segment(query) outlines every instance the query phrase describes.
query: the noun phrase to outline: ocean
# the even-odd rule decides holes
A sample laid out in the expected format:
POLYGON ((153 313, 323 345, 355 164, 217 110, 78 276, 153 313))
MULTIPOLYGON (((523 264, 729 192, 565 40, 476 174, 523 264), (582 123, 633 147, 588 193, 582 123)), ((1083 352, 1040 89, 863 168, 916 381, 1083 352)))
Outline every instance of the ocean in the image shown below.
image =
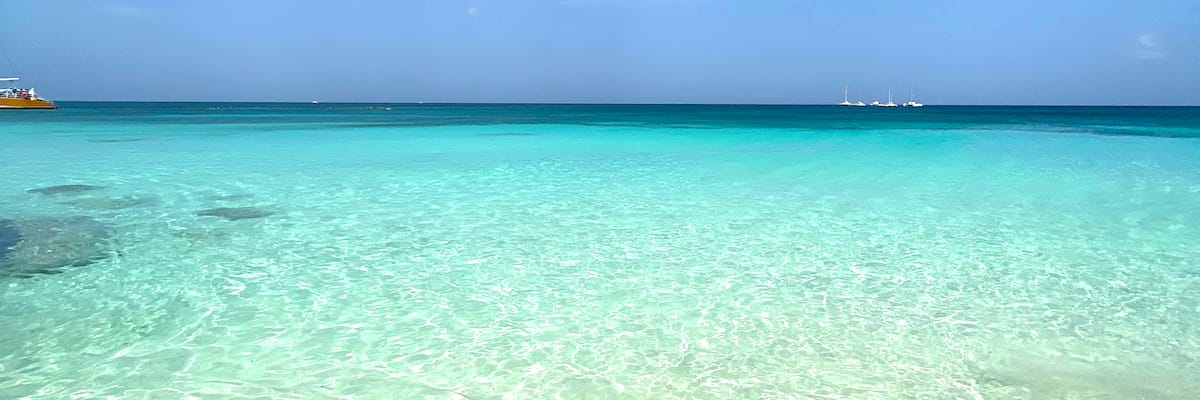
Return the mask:
POLYGON ((818 106, 159 103, 62 103, 60 110, 0 112, 0 398, 119 398, 654 399, 1190 399, 1200 392, 1200 107, 927 107, 914 110, 818 106))

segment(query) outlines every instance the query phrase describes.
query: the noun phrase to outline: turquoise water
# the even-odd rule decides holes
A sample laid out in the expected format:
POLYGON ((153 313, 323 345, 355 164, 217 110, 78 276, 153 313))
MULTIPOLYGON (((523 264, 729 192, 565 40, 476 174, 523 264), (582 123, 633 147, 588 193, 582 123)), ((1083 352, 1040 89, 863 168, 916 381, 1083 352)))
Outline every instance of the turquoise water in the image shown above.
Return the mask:
MULTIPOLYGON (((111 233, 85 265, 40 270, 10 260, 0 285, 0 398, 154 398, 675 399, 979 399, 1187 399, 1200 392, 1200 108, 945 107, 891 110, 825 107, 64 103, 56 112, 0 112, 0 221, 88 217, 111 233), (251 207, 259 213, 235 220, 200 213, 218 208, 251 207), (28 191, 67 183, 102 187, 54 194, 28 191)), ((0 234, 0 243, 34 243, 35 237, 0 234)))

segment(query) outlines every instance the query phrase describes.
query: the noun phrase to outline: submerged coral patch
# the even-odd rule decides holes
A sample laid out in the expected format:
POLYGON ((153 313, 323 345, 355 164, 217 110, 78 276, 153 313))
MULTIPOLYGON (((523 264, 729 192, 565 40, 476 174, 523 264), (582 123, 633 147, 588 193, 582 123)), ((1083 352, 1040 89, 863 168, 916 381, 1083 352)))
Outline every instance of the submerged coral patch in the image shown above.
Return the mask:
POLYGON ((46 217, 18 220, 0 220, 0 275, 15 276, 27 276, 35 274, 47 274, 60 273, 63 268, 89 265, 112 255, 112 232, 108 225, 86 216, 63 217, 46 217))
POLYGON ((101 186, 78 184, 70 184, 66 185, 59 185, 33 189, 30 189, 26 192, 50 196, 51 195, 73 195, 103 189, 106 187, 101 186))
POLYGON ((20 240, 20 234, 13 225, 11 220, 0 220, 0 262, 2 264, 7 255, 20 240))

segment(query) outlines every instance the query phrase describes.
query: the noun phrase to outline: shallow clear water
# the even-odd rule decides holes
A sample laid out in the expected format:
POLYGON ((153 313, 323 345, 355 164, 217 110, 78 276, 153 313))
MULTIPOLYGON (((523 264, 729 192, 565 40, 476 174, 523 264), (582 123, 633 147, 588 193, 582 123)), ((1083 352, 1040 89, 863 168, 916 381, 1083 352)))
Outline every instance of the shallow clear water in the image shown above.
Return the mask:
POLYGON ((0 113, 0 221, 86 215, 112 227, 111 257, 56 273, 0 277, 0 398, 180 397, 517 399, 1018 398, 1077 399, 1192 398, 1200 389, 1200 115, 1196 108, 1065 108, 933 107, 917 110, 842 109, 833 107, 171 104, 66 104, 59 111, 0 113), (196 213, 218 207, 257 207, 273 215, 232 221, 196 213), (50 196, 26 191, 65 183, 104 186, 99 190, 50 196))

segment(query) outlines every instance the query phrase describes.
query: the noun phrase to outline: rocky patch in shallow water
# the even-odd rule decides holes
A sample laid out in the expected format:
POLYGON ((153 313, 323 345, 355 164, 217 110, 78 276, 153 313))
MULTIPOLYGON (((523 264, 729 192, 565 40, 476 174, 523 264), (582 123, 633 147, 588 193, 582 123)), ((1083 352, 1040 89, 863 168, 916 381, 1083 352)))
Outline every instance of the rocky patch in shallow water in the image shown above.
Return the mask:
POLYGON ((7 255, 20 240, 20 234, 12 224, 12 220, 0 220, 0 263, 3 263, 7 255))
POLYGON ((255 207, 222 207, 218 208, 207 209, 197 212, 197 216, 209 216, 218 217, 233 221, 240 220, 261 218, 273 215, 273 212, 255 207))
POLYGON ((77 184, 71 184, 67 185, 60 185, 33 189, 29 189, 27 192, 48 196, 61 195, 73 195, 103 189, 104 187, 100 186, 77 184))
POLYGON ((112 232, 108 226, 89 217, 77 216, 65 218, 47 217, 14 220, 10 219, 0 219, 0 276, 28 276, 36 274, 52 274, 61 272, 64 268, 88 265, 111 256, 113 252, 111 241, 112 232))

